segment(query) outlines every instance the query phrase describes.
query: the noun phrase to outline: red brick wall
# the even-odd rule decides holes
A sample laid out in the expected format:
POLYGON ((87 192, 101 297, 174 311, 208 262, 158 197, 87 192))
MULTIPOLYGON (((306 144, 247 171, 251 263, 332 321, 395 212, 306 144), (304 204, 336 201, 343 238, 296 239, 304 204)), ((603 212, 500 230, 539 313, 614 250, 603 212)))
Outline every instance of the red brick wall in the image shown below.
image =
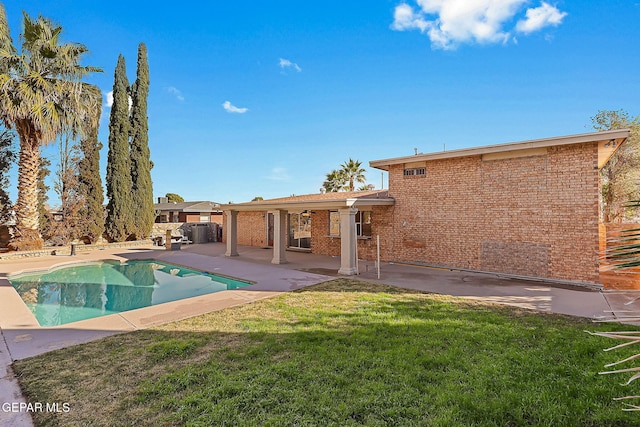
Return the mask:
POLYGON ((599 240, 598 235, 599 182, 597 143, 549 148, 549 192, 551 204, 550 221, 551 225, 548 237, 551 246, 550 255, 550 276, 566 279, 599 282, 598 259, 599 240))
MULTIPOLYGON (((376 235, 381 234, 381 258, 392 259, 390 246, 384 246, 385 240, 391 236, 393 207, 381 206, 376 206, 372 209, 372 238, 358 238, 358 254, 360 259, 375 259, 376 253, 376 235)), ((311 211, 311 253, 333 256, 340 256, 341 244, 340 238, 335 236, 329 236, 329 211, 325 210, 311 211)), ((238 212, 238 244, 251 246, 266 247, 266 212, 238 212)), ((222 241, 226 242, 226 232, 222 241)))
MULTIPOLYGON (((376 256, 376 235, 381 234, 381 259, 383 256, 383 241, 390 235, 391 229, 393 207, 389 206, 375 206, 371 208, 362 208, 372 211, 372 236, 369 238, 358 238, 358 258, 373 260, 376 256)), ((340 256, 341 246, 341 241, 340 237, 329 235, 329 210, 312 211, 312 253, 334 256, 340 256)))
POLYGON ((261 247, 266 247, 266 227, 265 212, 239 212, 237 225, 238 237, 237 244, 242 245, 261 247))
POLYGON ((425 178, 404 177, 402 165, 393 166, 389 172, 389 193, 396 200, 391 247, 391 260, 429 262, 434 264, 453 265, 468 268, 476 268, 479 260, 479 230, 473 224, 478 214, 478 205, 481 199, 477 186, 481 181, 481 166, 479 157, 467 157, 427 162, 425 178))
POLYGON ((210 217, 210 221, 217 224, 222 225, 224 224, 224 215, 221 213, 212 213, 210 217))
POLYGON ((311 241, 312 253, 333 256, 340 256, 340 247, 341 241, 339 237, 329 236, 329 210, 319 210, 317 211, 312 211, 311 218, 311 241))
MULTIPOLYGON (((389 172, 389 193, 395 200, 395 206, 372 207, 372 238, 357 240, 360 259, 376 259, 375 235, 381 236, 381 258, 385 261, 418 262, 453 267, 595 283, 599 281, 597 256, 599 247, 597 146, 594 142, 548 148, 546 154, 523 157, 484 160, 479 156, 426 161, 426 176, 403 177, 403 165, 391 165, 389 172)), ((340 256, 340 238, 329 236, 328 210, 312 211, 312 253, 340 256)), ((266 246, 265 212, 241 212, 238 216, 238 245, 266 246)))
POLYGON ((384 258, 391 260, 429 263, 455 267, 590 282, 598 282, 598 190, 597 147, 594 143, 549 148, 546 155, 483 161, 480 156, 427 161, 425 179, 404 179, 402 165, 391 166, 389 173, 390 194, 396 201, 390 244, 392 256, 384 258))
POLYGON ((184 213, 180 213, 180 217, 182 221, 183 218, 185 220, 182 222, 187 222, 196 223, 200 222, 200 214, 184 213))
MULTIPOLYGON (((200 213, 193 213, 179 212, 178 217, 178 221, 181 222, 200 223, 200 213)), ((209 218, 211 222, 215 222, 222 226, 223 222, 223 214, 222 213, 218 214, 211 214, 209 218)))

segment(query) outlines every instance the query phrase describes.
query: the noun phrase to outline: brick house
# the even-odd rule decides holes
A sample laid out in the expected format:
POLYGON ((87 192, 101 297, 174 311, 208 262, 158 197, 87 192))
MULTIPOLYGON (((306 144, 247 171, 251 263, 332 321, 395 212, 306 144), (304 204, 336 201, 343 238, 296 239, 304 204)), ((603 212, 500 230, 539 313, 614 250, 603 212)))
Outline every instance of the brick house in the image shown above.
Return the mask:
POLYGON ((237 255, 237 244, 274 248, 273 264, 286 262, 285 251, 287 247, 319 254, 341 256, 340 274, 355 274, 356 259, 374 259, 376 252, 375 237, 380 235, 380 254, 383 261, 407 262, 583 283, 599 283, 599 171, 630 134, 626 129, 544 139, 372 161, 370 166, 389 172, 389 191, 315 194, 224 206, 228 257, 237 255))
POLYGON ((272 263, 279 264, 286 262, 285 249, 296 250, 329 255, 341 256, 340 274, 352 275, 356 273, 356 253, 361 258, 369 258, 373 257, 372 242, 373 232, 384 228, 383 222, 389 219, 388 209, 393 206, 394 200, 388 196, 388 191, 341 192, 296 196, 237 204, 224 205, 227 256, 237 256, 237 244, 262 247, 274 247, 272 263))
POLYGON ((219 203, 208 201, 180 202, 173 202, 169 203, 166 197, 159 197, 157 202, 154 206, 157 215, 154 223, 217 223, 221 225, 223 217, 221 208, 219 203))

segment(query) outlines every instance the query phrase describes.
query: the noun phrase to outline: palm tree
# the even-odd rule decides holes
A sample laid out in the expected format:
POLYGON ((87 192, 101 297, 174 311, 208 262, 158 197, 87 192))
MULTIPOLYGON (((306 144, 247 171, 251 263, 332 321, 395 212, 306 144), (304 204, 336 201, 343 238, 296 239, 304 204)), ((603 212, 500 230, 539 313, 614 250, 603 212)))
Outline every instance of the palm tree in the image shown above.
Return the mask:
POLYGON ((346 187, 347 178, 342 170, 333 170, 325 176, 326 178, 323 184, 323 188, 328 192, 336 192, 345 190, 349 187, 346 187))
POLYGON ((38 219, 37 202, 38 198, 37 181, 40 164, 40 146, 50 143, 63 134, 68 134, 75 138, 83 133, 83 122, 96 120, 101 101, 99 88, 82 82, 82 78, 92 72, 101 72, 99 68, 80 66, 81 56, 88 51, 85 46, 74 43, 60 44, 62 27, 43 17, 33 20, 23 12, 23 29, 21 52, 14 47, 9 31, 4 7, 0 3, 0 119, 7 128, 16 129, 20 143, 18 173, 18 199, 15 207, 16 219, 16 233, 9 247, 24 250, 41 248, 43 243, 38 231, 38 219))
POLYGON ((349 191, 354 191, 355 187, 355 182, 362 183, 366 181, 364 174, 366 170, 360 166, 362 165, 360 161, 355 161, 349 157, 349 161, 342 164, 340 171, 345 175, 348 182, 348 187, 349 191))

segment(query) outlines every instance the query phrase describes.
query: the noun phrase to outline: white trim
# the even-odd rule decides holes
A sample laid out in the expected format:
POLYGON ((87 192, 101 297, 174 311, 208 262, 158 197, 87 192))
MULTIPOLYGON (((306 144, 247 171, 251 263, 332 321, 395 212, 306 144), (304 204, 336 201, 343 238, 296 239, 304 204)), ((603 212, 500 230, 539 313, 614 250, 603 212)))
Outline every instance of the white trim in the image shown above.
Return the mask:
POLYGON ((318 200, 270 202, 265 202, 227 205, 222 208, 225 210, 248 211, 267 211, 283 209, 290 211, 303 210, 311 210, 315 209, 322 210, 334 210, 352 207, 393 205, 396 201, 392 198, 349 198, 337 200, 318 200))
POLYGON ((408 156, 371 161, 369 163, 371 167, 386 170, 392 165, 452 158, 473 156, 511 151, 532 149, 539 148, 601 141, 616 140, 618 147, 630 134, 630 129, 621 129, 605 131, 534 140, 519 142, 493 145, 471 148, 453 150, 433 153, 408 156))

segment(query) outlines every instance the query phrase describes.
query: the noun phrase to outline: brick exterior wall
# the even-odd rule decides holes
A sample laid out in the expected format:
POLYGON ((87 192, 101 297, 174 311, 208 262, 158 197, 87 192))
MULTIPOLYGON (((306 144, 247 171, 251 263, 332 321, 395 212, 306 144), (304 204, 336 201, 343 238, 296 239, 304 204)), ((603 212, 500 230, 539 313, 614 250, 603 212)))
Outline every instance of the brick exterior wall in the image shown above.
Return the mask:
MULTIPOLYGON (((237 244, 241 245, 261 247, 266 247, 266 220, 265 218, 266 212, 238 212, 238 218, 237 229, 238 233, 237 244)), ((226 233, 223 233, 223 241, 226 241, 226 233)))
POLYGON ((393 165, 389 172, 390 194, 396 201, 393 223, 394 237, 390 243, 393 260, 426 263, 455 267, 585 282, 598 282, 598 192, 597 145, 593 143, 549 147, 546 155, 482 161, 480 156, 427 161, 425 178, 403 177, 403 165, 393 165))
MULTIPOLYGON (((381 234, 381 248, 382 246, 382 240, 391 236, 392 212, 394 207, 386 206, 372 206, 374 207, 364 209, 372 211, 372 236, 358 238, 358 257, 361 259, 373 260, 376 256, 376 235, 381 234)), ((341 240, 339 236, 329 236, 329 210, 312 211, 312 239, 311 241, 312 253, 333 256, 340 256, 341 246, 341 240)))
MULTIPOLYGON (((173 212, 169 212, 167 213, 163 213, 168 215, 168 223, 180 222, 184 222, 199 223, 202 216, 198 213, 179 212, 176 219, 173 212)), ((214 222, 220 225, 224 224, 223 223, 223 213, 211 213, 209 216, 209 222, 214 222)))
MULTIPOLYGON (((317 210, 311 212, 311 253, 333 256, 340 256, 340 247, 341 241, 339 237, 329 235, 329 210, 317 210)), ((376 234, 381 234, 381 240, 391 235, 393 207, 383 206, 375 206, 371 208, 372 214, 372 238, 358 238, 358 253, 360 259, 375 259, 376 253, 376 234)), ((259 247, 266 247, 266 212, 238 212, 238 244, 259 247)), ((391 259, 389 252, 386 258, 391 259)), ((226 235, 222 240, 226 242, 226 235)), ((288 231, 286 239, 288 243, 288 231)))
MULTIPOLYGON (((395 206, 372 206, 372 239, 358 239, 358 254, 361 259, 376 259, 376 235, 380 234, 381 241, 381 259, 385 261, 414 262, 451 267, 582 282, 599 283, 598 251, 600 243, 598 217, 599 174, 597 164, 598 156, 597 143, 578 144, 550 147, 544 152, 526 157, 495 156, 484 159, 480 155, 428 161, 424 163, 426 175, 404 176, 404 165, 391 165, 389 171, 389 195, 395 199, 395 206)), ((311 211, 312 253, 334 256, 340 256, 340 237, 329 236, 329 210, 311 211)), ((239 212, 238 217, 238 244, 262 247, 266 246, 266 212, 239 212)))
POLYGON ((312 253, 333 256, 340 256, 340 237, 329 236, 329 210, 320 210, 311 212, 311 243, 312 253))

